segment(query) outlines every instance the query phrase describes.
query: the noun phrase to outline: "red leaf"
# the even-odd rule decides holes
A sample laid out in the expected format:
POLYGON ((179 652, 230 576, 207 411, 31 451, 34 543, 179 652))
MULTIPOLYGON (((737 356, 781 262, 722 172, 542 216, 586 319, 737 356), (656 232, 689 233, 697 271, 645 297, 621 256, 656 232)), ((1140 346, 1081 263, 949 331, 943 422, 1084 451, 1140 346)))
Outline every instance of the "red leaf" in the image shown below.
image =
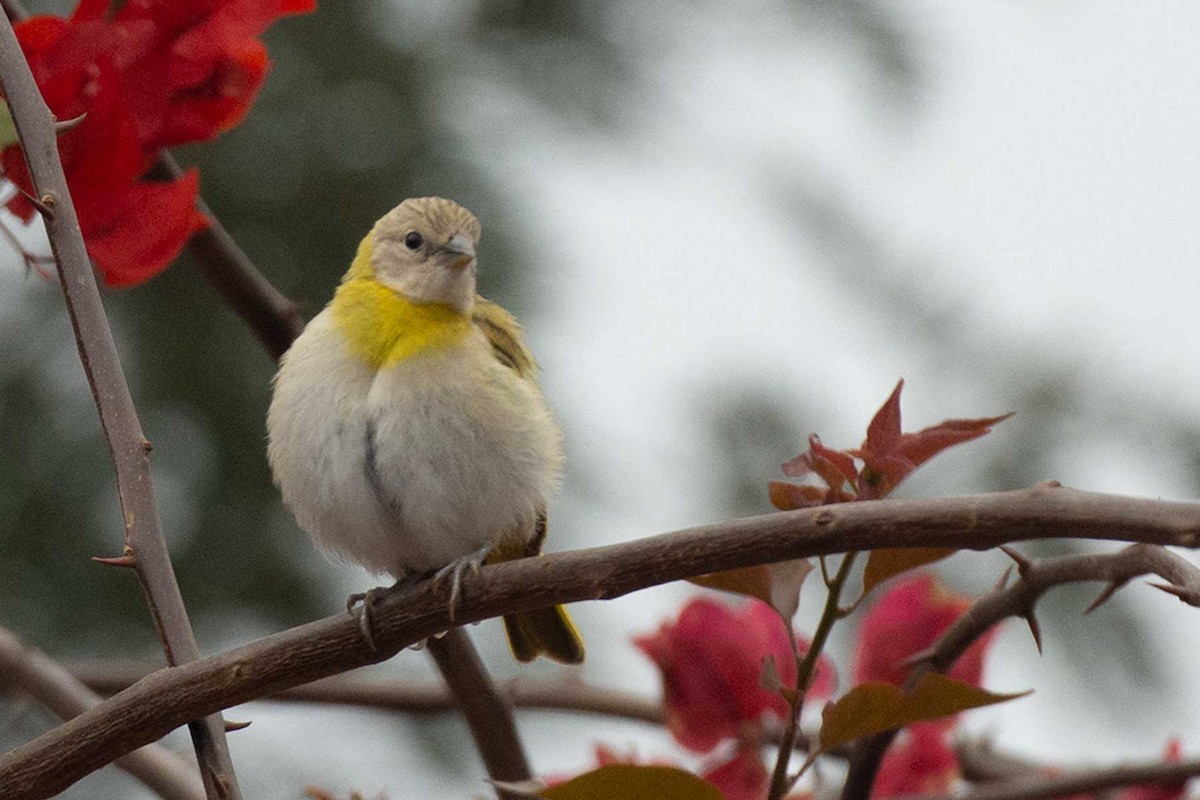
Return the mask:
POLYGON ((768 604, 786 621, 790 623, 798 607, 799 593, 808 574, 813 568, 810 560, 800 559, 707 574, 690 578, 689 582, 703 587, 727 591, 758 599, 768 604))
POLYGON ((867 436, 862 449, 877 453, 886 453, 891 452, 901 434, 901 420, 900 397, 905 381, 901 379, 898 383, 889 397, 873 418, 868 427, 867 436))
POLYGON ((901 434, 900 396, 904 383, 902 379, 869 425, 867 437, 861 448, 849 452, 865 462, 858 481, 858 499, 877 499, 887 496, 902 480, 923 463, 948 447, 986 435, 996 423, 1008 418, 1011 414, 988 418, 948 420, 915 433, 901 434))
POLYGON ((816 486, 779 481, 771 481, 768 485, 769 500, 777 508, 784 511, 799 509, 828 503, 829 490, 824 490, 816 486))
POLYGON ((892 577, 915 568, 939 561, 957 552, 957 548, 884 548, 870 552, 863 576, 863 595, 868 594, 877 586, 892 577))

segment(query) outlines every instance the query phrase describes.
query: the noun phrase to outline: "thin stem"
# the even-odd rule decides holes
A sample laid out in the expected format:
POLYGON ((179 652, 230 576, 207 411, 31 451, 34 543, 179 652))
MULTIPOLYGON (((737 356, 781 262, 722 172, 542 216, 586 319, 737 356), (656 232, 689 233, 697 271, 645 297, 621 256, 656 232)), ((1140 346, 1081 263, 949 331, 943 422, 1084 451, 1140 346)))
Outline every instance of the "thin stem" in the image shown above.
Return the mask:
MULTIPOLYGON (((844 556, 835 575, 829 583, 825 606, 805 657, 797 659, 797 673, 796 692, 791 703, 789 718, 782 737, 772 777, 769 800, 781 800, 800 775, 788 779, 788 769, 807 693, 819 659, 833 626, 839 618, 840 595, 857 556, 857 552, 850 552, 844 556)), ((789 629, 789 636, 793 644, 793 652, 796 653, 795 637, 789 629)))
MULTIPOLYGON (((33 183, 59 273, 80 356, 114 462, 119 497, 125 523, 125 558, 135 567, 170 664, 177 665, 195 660, 199 653, 162 534, 149 468, 149 442, 145 439, 121 366, 95 281, 59 155, 53 117, 41 95, 7 16, 0 20, 0 76, 33 183)), ((227 748, 223 721, 218 713, 189 724, 207 795, 211 800, 239 800, 240 792, 227 748)))

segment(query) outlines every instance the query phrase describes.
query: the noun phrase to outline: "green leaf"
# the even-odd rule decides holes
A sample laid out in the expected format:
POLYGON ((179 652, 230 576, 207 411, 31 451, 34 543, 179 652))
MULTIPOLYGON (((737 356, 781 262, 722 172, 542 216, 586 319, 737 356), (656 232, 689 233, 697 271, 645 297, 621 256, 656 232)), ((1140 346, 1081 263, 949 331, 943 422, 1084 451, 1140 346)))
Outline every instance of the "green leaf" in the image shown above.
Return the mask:
POLYGON ((673 767, 614 764, 602 767, 574 778, 567 782, 543 791, 541 797, 547 800, 723 800, 722 794, 711 784, 691 773, 673 767))
POLYGON ((1014 694, 993 693, 935 672, 927 672, 912 692, 905 692, 892 684, 881 682, 868 682, 855 687, 838 701, 827 705, 823 711, 819 737, 821 750, 828 750, 862 737, 897 728, 916 722, 936 719, 971 709, 1008 701, 1031 694, 1033 690, 1014 694))
POLYGON ((712 573, 689 578, 689 582, 708 588, 722 590, 757 598, 769 604, 789 624, 798 609, 799 594, 805 578, 813 568, 810 561, 802 559, 712 573))
POLYGON ((863 595, 869 594, 875 587, 894 576, 918 567, 941 560, 957 552, 958 548, 886 548, 871 551, 863 574, 863 595))
POLYGON ((14 122, 7 101, 0 104, 0 149, 16 143, 19 141, 14 122))

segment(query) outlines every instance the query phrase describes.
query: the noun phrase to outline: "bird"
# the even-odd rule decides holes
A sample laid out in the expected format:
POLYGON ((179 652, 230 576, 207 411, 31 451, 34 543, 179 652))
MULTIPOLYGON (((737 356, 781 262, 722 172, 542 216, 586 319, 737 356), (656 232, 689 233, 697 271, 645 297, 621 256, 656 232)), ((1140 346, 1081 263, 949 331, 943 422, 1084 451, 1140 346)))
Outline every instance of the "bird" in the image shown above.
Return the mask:
MULTIPOLYGON (((432 576, 434 586, 451 579, 450 612, 452 620, 464 573, 492 563, 540 555, 547 531, 547 502, 559 484, 563 468, 562 433, 539 388, 536 363, 525 344, 521 326, 505 308, 476 294, 477 250, 482 228, 474 214, 454 201, 437 197, 408 198, 378 220, 363 240, 328 305, 311 320, 280 361, 267 418, 268 460, 285 504, 316 544, 338 558, 396 578, 397 585, 432 576)), ((586 655, 582 639, 564 607, 558 606, 504 616, 504 627, 515 659, 526 663, 541 655, 565 664, 580 664, 586 655)), ((350 599, 365 598, 361 622, 368 637, 373 591, 350 599)))

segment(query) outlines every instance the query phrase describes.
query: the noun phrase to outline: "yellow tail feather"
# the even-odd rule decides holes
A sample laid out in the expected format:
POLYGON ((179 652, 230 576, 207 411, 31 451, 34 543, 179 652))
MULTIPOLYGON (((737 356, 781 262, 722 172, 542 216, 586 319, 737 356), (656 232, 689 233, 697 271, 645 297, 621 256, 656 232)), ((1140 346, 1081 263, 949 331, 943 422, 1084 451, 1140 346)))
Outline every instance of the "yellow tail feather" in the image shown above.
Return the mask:
POLYGON ((581 664, 585 656, 585 648, 579 633, 563 605, 548 608, 508 615, 503 618, 509 643, 514 656, 520 662, 530 662, 541 654, 562 664, 581 664))

